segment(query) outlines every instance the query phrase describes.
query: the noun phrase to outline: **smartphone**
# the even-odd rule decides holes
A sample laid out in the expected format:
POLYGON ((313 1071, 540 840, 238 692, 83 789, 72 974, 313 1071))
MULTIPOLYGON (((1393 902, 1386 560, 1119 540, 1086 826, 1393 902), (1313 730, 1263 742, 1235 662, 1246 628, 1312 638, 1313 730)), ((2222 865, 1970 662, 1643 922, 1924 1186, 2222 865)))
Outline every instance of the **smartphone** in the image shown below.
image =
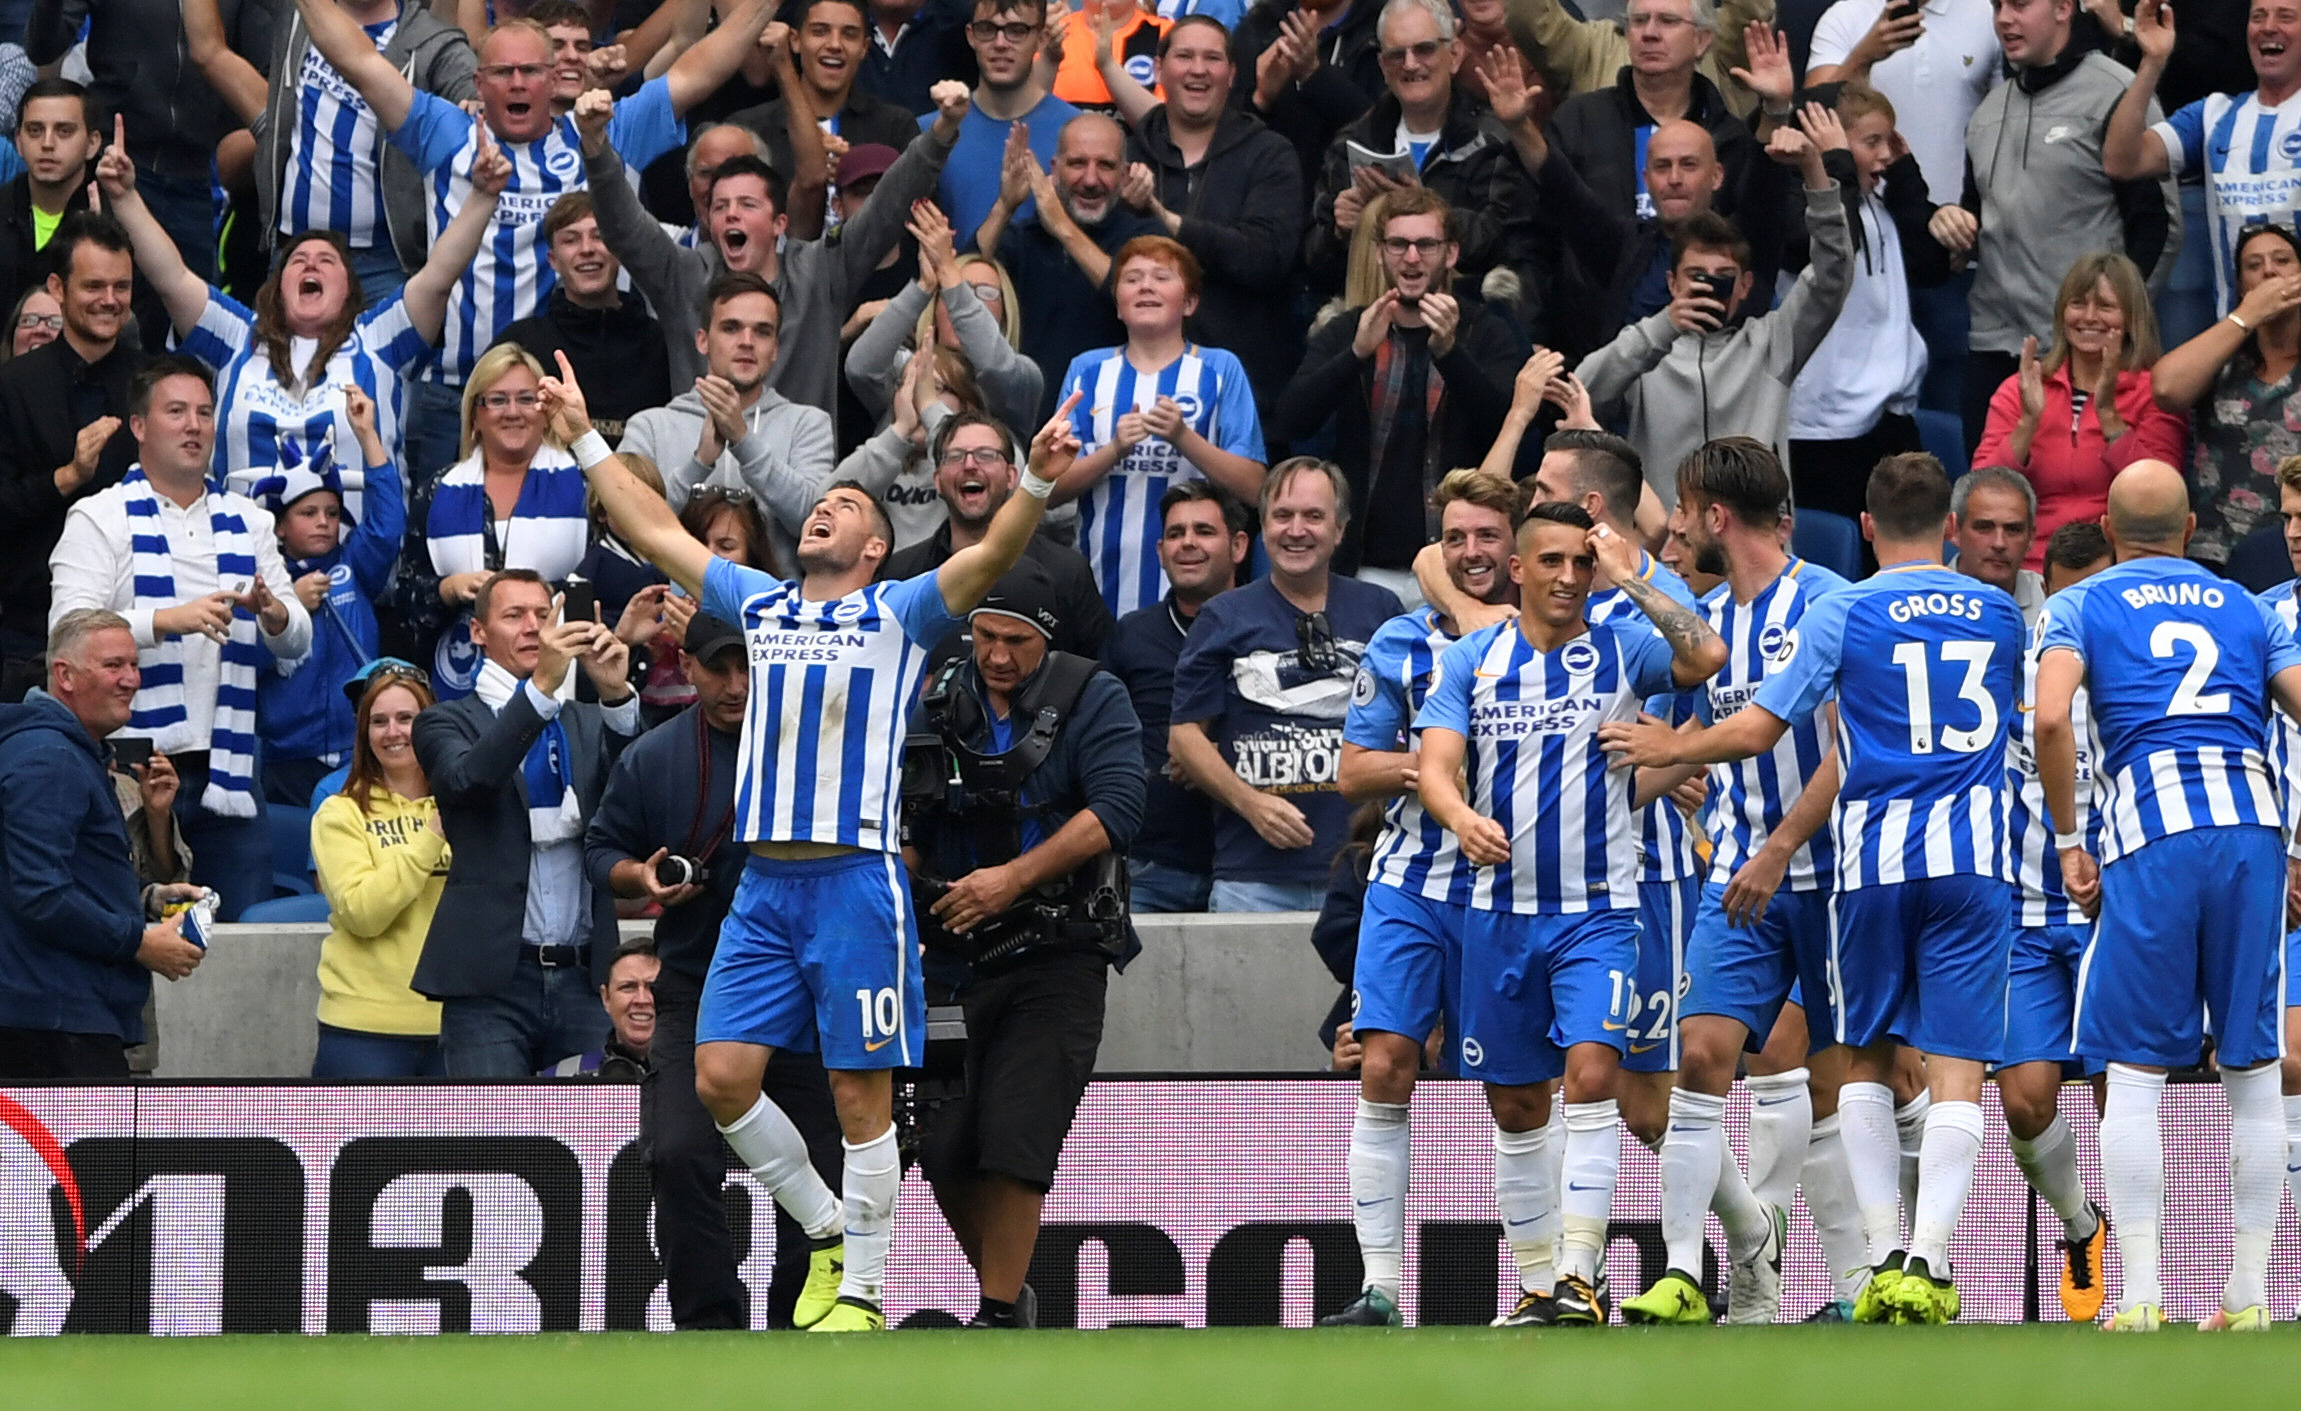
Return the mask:
POLYGON ((1696 285, 1700 286, 1705 296, 1715 301, 1722 311, 1721 317, 1731 314, 1736 276, 1707 272, 1691 274, 1690 278, 1696 285))
POLYGON ((1921 8, 1920 0, 1899 0, 1888 5, 1884 11, 1885 17, 1889 20, 1899 22, 1916 16, 1921 8))
POLYGON ((136 770, 148 764, 154 752, 152 739, 142 737, 116 736, 111 741, 115 767, 121 772, 133 775, 136 770))
POLYGON ((570 575, 564 582, 563 623, 592 622, 596 614, 596 595, 593 583, 577 575, 570 575))

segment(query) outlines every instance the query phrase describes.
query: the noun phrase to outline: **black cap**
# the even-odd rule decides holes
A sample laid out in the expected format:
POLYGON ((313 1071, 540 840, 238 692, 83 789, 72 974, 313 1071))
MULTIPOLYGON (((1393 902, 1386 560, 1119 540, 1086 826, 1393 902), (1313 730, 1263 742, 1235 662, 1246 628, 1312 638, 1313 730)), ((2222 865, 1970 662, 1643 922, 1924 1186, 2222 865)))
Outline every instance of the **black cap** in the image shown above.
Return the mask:
POLYGON ((731 647, 740 648, 744 647, 744 636, 739 629, 720 618, 699 611, 692 619, 682 642, 684 649, 699 660, 708 663, 720 652, 731 647))
POLYGON ((1026 558, 997 580, 981 601, 968 615, 970 622, 979 614, 994 613, 1016 618, 1027 623, 1050 641, 1061 626, 1057 594, 1052 579, 1041 565, 1026 558))

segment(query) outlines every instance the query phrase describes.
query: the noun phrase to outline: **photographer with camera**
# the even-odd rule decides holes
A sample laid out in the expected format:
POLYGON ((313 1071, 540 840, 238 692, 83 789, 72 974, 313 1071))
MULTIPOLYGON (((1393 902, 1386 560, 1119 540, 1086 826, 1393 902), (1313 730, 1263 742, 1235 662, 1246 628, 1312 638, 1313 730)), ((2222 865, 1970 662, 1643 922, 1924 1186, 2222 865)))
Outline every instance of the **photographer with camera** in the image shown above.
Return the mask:
MULTIPOLYGON (((586 866, 594 886, 661 906, 655 933, 654 1027, 642 1091, 641 1130, 656 1201, 656 1235, 674 1324, 680 1329, 748 1329, 751 1320, 721 1194, 730 1166, 716 1126, 695 1092, 695 1030, 702 989, 748 853, 733 829, 736 772, 750 676, 742 633, 734 625, 698 611, 684 634, 678 661, 698 701, 633 742, 622 754, 585 836, 586 866)), ((786 1051, 766 1071, 762 1089, 800 1128, 813 1166, 835 1190, 841 1179, 840 1133, 825 1073, 816 1054, 786 1051)), ((768 1326, 788 1328, 809 1266, 810 1241, 793 1217, 773 1205, 777 1241, 768 1326)))
POLYGON ((1140 949, 1128 920, 1124 852, 1141 818, 1145 793, 1139 724, 1122 685, 1089 660, 1048 649, 1061 628, 1054 581, 1028 558, 1001 578, 969 616, 973 653, 933 674, 905 758, 903 805, 906 859, 918 904, 930 1002, 958 1002, 966 1015, 965 1094, 933 1115, 922 1161, 947 1222, 978 1275, 982 1301, 971 1327, 1029 1327, 1034 1321, 1023 1283, 1063 1141, 1094 1066, 1103 1028, 1107 966, 1123 966, 1140 949))

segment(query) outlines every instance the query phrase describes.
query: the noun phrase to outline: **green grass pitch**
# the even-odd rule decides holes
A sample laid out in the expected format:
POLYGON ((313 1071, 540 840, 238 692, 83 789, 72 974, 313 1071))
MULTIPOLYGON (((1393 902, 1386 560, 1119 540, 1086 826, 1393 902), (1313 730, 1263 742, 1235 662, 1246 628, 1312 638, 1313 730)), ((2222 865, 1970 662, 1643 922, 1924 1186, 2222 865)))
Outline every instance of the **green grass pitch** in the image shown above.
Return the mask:
POLYGON ((503 1411, 540 1407, 558 1411, 711 1411, 760 1408, 884 1411, 951 1408, 1218 1411, 1248 1407, 1407 1411, 1439 1406, 1587 1408, 1591 1411, 1934 1407, 1942 1410, 2293 1407, 2301 1398, 2301 1330, 2209 1339, 2180 1326, 2153 1337, 2112 1337, 2088 1328, 1970 1328, 1935 1329, 1609 1330, 1598 1332, 1169 1330, 995 1335, 927 1331, 832 1339, 790 1335, 556 1335, 521 1338, 69 1338, 0 1346, 0 1405, 31 1411, 177 1411, 253 1407, 322 1411, 503 1411))

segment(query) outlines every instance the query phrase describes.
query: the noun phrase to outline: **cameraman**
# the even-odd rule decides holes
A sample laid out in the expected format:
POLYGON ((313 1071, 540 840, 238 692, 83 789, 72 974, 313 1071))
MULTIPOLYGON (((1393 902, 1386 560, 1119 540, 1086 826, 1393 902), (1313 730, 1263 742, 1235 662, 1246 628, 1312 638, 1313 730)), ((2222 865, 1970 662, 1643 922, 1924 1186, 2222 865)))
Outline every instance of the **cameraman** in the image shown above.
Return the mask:
MULTIPOLYGON (((641 1127, 656 1199, 656 1232, 673 1320, 679 1329, 747 1329, 751 1323, 721 1194, 730 1167, 715 1125, 695 1094, 694 1033, 702 985, 748 854, 732 837, 736 767, 750 675, 741 631, 717 618, 698 612, 685 633, 679 660, 698 702, 647 733, 624 750, 585 837, 585 860, 594 886, 661 905, 654 945, 661 966, 654 985, 655 1020, 642 1092, 641 1127), (680 881, 690 865, 701 866, 698 880, 680 881)), ((814 1054, 785 1052, 768 1068, 764 1088, 805 1134, 812 1164, 836 1190, 842 1165, 840 1135, 824 1072, 814 1054)), ((809 1265, 810 1244, 800 1227, 776 1206, 776 1252, 769 1294, 769 1326, 787 1328, 809 1265)))
POLYGON ((1107 965, 1123 965, 1139 947, 1126 920, 1123 855, 1142 814, 1145 793, 1139 724, 1122 685, 1089 661, 1048 650, 1062 629, 1055 582, 1028 558, 1003 577, 970 615, 972 653, 931 677, 921 722, 906 751, 905 853, 919 898, 929 997, 964 1005, 966 1094, 936 1114, 926 1135, 922 1163, 947 1222, 978 1275, 982 1301, 972 1327, 1031 1327, 1032 1308, 1018 1305, 1060 1150, 1095 1063, 1103 1027, 1107 965))

